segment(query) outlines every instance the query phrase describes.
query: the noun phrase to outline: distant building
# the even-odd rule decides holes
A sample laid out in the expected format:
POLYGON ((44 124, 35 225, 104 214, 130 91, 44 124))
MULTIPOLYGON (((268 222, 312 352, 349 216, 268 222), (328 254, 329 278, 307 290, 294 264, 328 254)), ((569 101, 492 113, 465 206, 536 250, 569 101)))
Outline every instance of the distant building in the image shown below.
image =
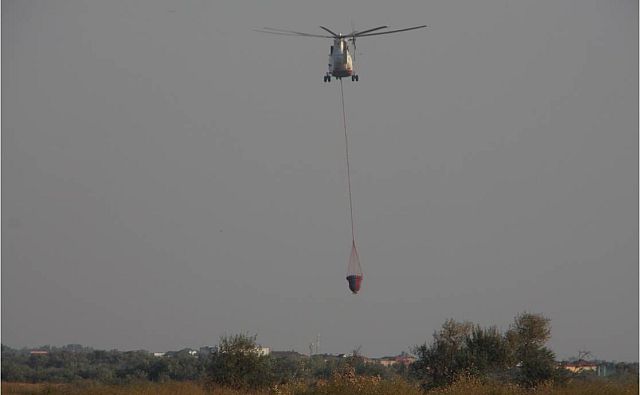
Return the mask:
POLYGON ((397 364, 395 357, 382 357, 384 358, 375 359, 373 360, 377 363, 383 366, 388 367, 397 364))
POLYGON ((412 363, 416 361, 416 358, 413 356, 404 352, 399 355, 395 356, 388 356, 377 359, 374 359, 371 361, 380 364, 386 367, 393 366, 399 364, 406 366, 408 366, 412 363))
POLYGON ((580 373, 598 373, 598 363, 588 361, 581 360, 573 362, 569 362, 562 364, 563 368, 573 373, 579 374, 580 373))
POLYGON ((181 350, 177 351, 155 352, 151 354, 156 357, 176 357, 183 356, 186 354, 190 356, 196 357, 198 355, 198 351, 188 348, 186 348, 181 350))
POLYGON ((413 356, 404 352, 402 353, 396 357, 396 362, 405 365, 403 366, 408 366, 416 361, 416 358, 413 356))
POLYGON ((49 353, 48 351, 44 350, 32 350, 31 352, 30 350, 30 355, 48 355, 49 353))
POLYGON ((358 356, 363 359, 362 360, 363 363, 368 364, 375 363, 375 360, 371 358, 363 356, 358 356))
POLYGON ((255 350, 258 355, 262 356, 266 356, 270 355, 271 351, 272 350, 268 347, 263 347, 259 345, 260 346, 256 346, 255 350))
POLYGON ((201 356, 208 356, 213 353, 216 352, 217 348, 214 346, 202 346, 204 347, 200 347, 198 353, 201 356))

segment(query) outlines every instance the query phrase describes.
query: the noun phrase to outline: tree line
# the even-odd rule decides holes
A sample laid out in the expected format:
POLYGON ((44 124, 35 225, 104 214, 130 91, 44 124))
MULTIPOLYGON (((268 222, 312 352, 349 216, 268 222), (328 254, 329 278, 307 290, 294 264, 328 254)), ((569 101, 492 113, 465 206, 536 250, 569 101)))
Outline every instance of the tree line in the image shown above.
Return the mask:
MULTIPOLYGON (((544 382, 566 380, 571 374, 557 365, 554 354, 546 345, 551 333, 550 320, 542 315, 526 313, 517 315, 507 330, 501 331, 495 326, 485 327, 469 322, 446 321, 439 330, 435 331, 431 341, 411 348, 417 360, 407 367, 401 364, 387 367, 369 361, 355 352, 349 357, 341 358, 324 355, 305 356, 294 352, 284 352, 262 355, 256 351, 256 336, 241 334, 221 337, 217 346, 209 349, 208 353, 192 354, 188 349, 167 353, 160 358, 147 351, 96 350, 78 345, 40 348, 47 353, 33 354, 27 349, 17 350, 2 344, 2 381, 21 382, 74 382, 88 380, 105 383, 126 383, 143 380, 158 382, 171 381, 195 381, 237 388, 262 388, 291 382, 325 380, 349 370, 360 376, 372 376, 384 379, 400 378, 418 383, 425 389, 448 385, 463 375, 532 387, 544 382)), ((614 365, 616 375, 638 375, 638 363, 614 365)))
POLYGON ((173 381, 197 381, 233 387, 259 388, 276 384, 302 380, 328 379, 335 373, 350 367, 355 368, 357 374, 390 378, 397 374, 395 368, 365 363, 364 358, 358 355, 342 358, 324 355, 305 356, 296 352, 284 352, 264 356, 256 352, 256 336, 238 334, 221 337, 217 347, 208 348, 209 352, 193 355, 190 349, 168 352, 161 356, 142 350, 138 351, 98 350, 78 345, 55 347, 46 346, 38 348, 40 352, 33 355, 29 349, 15 349, 2 344, 2 360, 1 379, 8 382, 53 383, 69 383, 88 380, 109 384, 124 384, 144 380, 156 382, 173 381))

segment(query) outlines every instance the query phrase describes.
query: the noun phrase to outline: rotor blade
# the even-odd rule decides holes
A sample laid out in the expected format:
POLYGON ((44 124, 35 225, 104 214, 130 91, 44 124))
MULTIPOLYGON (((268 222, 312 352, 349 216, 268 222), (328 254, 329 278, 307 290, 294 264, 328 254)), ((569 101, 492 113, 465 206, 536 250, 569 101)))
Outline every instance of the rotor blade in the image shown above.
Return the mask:
POLYGON ((279 29, 265 27, 261 29, 252 29, 258 32, 274 34, 281 35, 293 36, 312 37, 329 38, 333 38, 332 36, 312 34, 294 31, 279 29))
POLYGON ((390 34, 400 32, 412 30, 416 29, 425 28, 428 26, 426 25, 422 25, 418 26, 402 29, 395 30, 382 32, 377 33, 361 34, 356 34, 355 37, 362 37, 378 35, 390 34))
POLYGON ((327 28, 323 26, 318 26, 322 29, 328 32, 333 35, 333 37, 337 38, 338 36, 339 38, 339 35, 327 28))
POLYGON ((387 26, 381 26, 375 28, 366 30, 359 32, 354 31, 350 36, 359 36, 359 35, 371 32, 385 28, 389 27, 387 26))
POLYGON ((304 35, 296 34, 281 32, 270 31, 255 29, 251 29, 254 31, 262 33, 266 33, 270 34, 286 36, 293 37, 311 37, 316 38, 314 37, 325 38, 334 38, 329 36, 313 35, 304 35))

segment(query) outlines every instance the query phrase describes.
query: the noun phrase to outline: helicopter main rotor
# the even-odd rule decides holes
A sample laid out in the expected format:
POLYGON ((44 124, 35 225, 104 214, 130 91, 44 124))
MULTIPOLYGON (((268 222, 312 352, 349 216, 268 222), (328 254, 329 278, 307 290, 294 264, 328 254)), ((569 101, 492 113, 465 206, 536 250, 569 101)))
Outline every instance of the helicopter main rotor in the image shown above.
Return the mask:
POLYGON ((364 37, 369 36, 389 34, 424 28, 429 27, 426 25, 416 26, 407 28, 381 32, 375 32, 375 31, 387 28, 389 26, 382 26, 357 32, 355 31, 345 35, 336 33, 324 26, 318 26, 322 29, 331 34, 331 35, 325 35, 309 33, 265 27, 261 29, 252 29, 255 31, 259 32, 279 35, 307 37, 330 38, 341 38, 354 39, 357 37, 364 37))

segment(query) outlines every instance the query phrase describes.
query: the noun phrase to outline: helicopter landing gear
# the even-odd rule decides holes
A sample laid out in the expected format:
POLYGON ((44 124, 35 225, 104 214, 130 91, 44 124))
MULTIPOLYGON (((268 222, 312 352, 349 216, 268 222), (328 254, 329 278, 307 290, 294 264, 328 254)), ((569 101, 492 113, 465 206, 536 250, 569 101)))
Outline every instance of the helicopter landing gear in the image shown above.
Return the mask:
POLYGON ((331 76, 328 74, 327 73, 324 77, 324 82, 330 82, 331 80, 331 76))
POLYGON ((357 75, 353 75, 351 76, 352 80, 353 81, 359 81, 359 76, 357 75))

